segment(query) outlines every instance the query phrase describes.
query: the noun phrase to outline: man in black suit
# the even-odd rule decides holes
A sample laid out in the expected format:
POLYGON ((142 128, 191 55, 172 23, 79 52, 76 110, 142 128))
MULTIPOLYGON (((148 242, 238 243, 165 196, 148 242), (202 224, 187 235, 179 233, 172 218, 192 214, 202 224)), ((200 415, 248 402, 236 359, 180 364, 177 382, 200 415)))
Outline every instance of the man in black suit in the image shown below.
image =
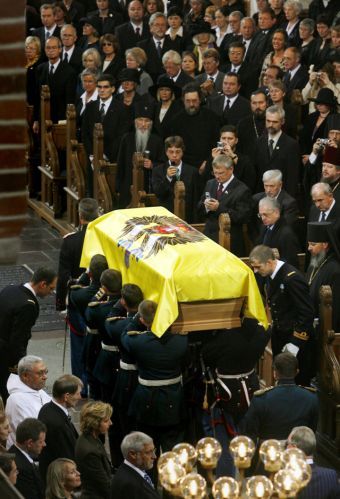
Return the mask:
POLYGON ((115 80, 112 75, 104 74, 98 78, 97 84, 99 100, 90 102, 86 107, 83 115, 82 124, 82 137, 85 149, 89 159, 87 167, 87 192, 92 196, 93 186, 93 172, 91 164, 93 157, 93 131, 96 123, 102 123, 104 134, 104 153, 106 157, 111 163, 117 161, 117 156, 120 139, 127 130, 129 125, 129 120, 125 110, 123 104, 113 97, 116 86, 115 80))
POLYGON ((300 249, 299 243, 297 237, 292 228, 288 225, 283 217, 281 217, 279 200, 269 197, 264 197, 259 201, 258 208, 258 215, 262 222, 256 244, 263 244, 277 250, 280 260, 284 261, 296 267, 299 265, 298 258, 298 253, 300 249))
POLYGON ((46 41, 45 50, 48 60, 49 61, 41 64, 37 67, 37 86, 34 104, 34 117, 33 132, 38 133, 39 129, 40 107, 40 94, 42 85, 48 85, 50 90, 51 119, 53 123, 58 123, 58 120, 66 120, 66 110, 67 104, 74 104, 76 91, 77 75, 71 66, 61 60, 62 47, 61 40, 53 36, 46 41))
POLYGON ((40 10, 40 14, 41 22, 43 26, 34 30, 33 30, 32 34, 40 39, 41 47, 44 47, 46 42, 51 36, 60 37, 60 28, 56 24, 54 14, 54 7, 50 4, 46 4, 41 5, 40 10))
POLYGON ((325 148, 322 165, 322 181, 329 183, 332 189, 334 199, 340 203, 340 149, 338 148, 328 146, 325 148))
POLYGON ((294 428, 293 428, 287 439, 287 448, 297 448, 303 451, 312 469, 312 476, 310 481, 299 493, 299 499, 319 499, 323 498, 334 499, 340 497, 340 486, 338 476, 336 470, 319 466, 314 461, 314 456, 316 452, 316 439, 314 431, 307 426, 299 426, 294 428))
MULTIPOLYGON (((283 184, 284 188, 292 197, 296 197, 298 190, 298 186, 300 179, 300 170, 301 162, 298 142, 283 132, 282 129, 285 114, 283 109, 278 106, 271 106, 266 111, 266 124, 267 134, 258 139, 255 155, 255 162, 258 174, 258 179, 261 179, 264 172, 275 168, 282 172, 283 184)), ((259 184, 258 188, 260 191, 261 187, 259 184)))
POLYGON ((245 45, 241 41, 237 41, 229 44, 229 51, 228 51, 230 63, 222 67, 222 70, 226 73, 235 73, 239 74, 241 87, 240 90, 240 94, 248 99, 250 98, 251 93, 257 89, 258 85, 258 74, 255 67, 249 62, 244 60, 245 56, 245 45))
POLYGON ((323 182, 319 182, 321 183, 314 184, 311 190, 311 195, 313 203, 310 209, 309 216, 309 222, 320 222, 329 221, 334 223, 337 228, 340 217, 340 204, 338 204, 334 198, 331 186, 327 183, 323 182))
POLYGON ((234 12, 230 13, 228 21, 229 23, 230 32, 225 35, 220 45, 219 50, 221 58, 221 62, 225 63, 228 62, 228 57, 229 45, 233 42, 238 40, 240 36, 240 27, 241 19, 243 18, 243 14, 239 11, 235 10, 234 12))
POLYGON ((296 89, 301 90, 305 87, 308 82, 309 76, 307 68, 301 65, 301 54, 298 48, 294 47, 290 47, 285 50, 283 59, 286 72, 284 76, 283 81, 286 87, 286 93, 287 97, 291 96, 292 91, 296 89))
POLYGON ((232 159, 225 155, 219 155, 214 160, 212 166, 215 179, 208 181, 198 206, 199 212, 206 217, 206 223, 204 233, 216 242, 218 241, 218 218, 221 213, 228 213, 231 221, 231 252, 238 256, 245 256, 245 248, 243 236, 243 224, 248 222, 251 214, 252 201, 251 198, 251 192, 247 186, 236 178, 233 173, 234 169, 234 164, 232 159))
POLYGON ((251 61, 254 64, 256 60, 256 67, 260 71, 265 57, 272 49, 271 45, 271 41, 272 35, 276 27, 276 19, 274 11, 270 8, 266 8, 259 12, 258 20, 259 30, 255 35, 252 43, 248 49, 246 58, 247 62, 251 61))
POLYGON ((215 95, 222 92, 223 81, 225 74, 219 70, 220 58, 219 53, 216 49, 212 48, 207 50, 203 53, 203 67, 205 72, 200 74, 194 79, 199 83, 202 90, 205 95, 215 95))
POLYGON ((197 169, 187 164, 182 162, 183 153, 185 148, 184 143, 182 138, 178 136, 168 137, 165 141, 165 151, 168 161, 165 165, 161 165, 152 170, 152 181, 153 189, 162 206, 166 207, 169 211, 173 212, 174 208, 174 190, 176 181, 183 181, 185 188, 185 208, 186 213, 185 220, 190 223, 194 223, 196 219, 196 207, 198 199, 198 174, 197 169))
POLYGON ((160 497, 152 481, 148 472, 152 470, 156 457, 154 445, 152 438, 141 432, 132 432, 124 438, 121 444, 121 449, 124 459, 124 463, 119 467, 114 476, 112 481, 111 496, 112 499, 156 499, 160 497))
POLYGON ((35 272, 29 282, 19 285, 10 285, 3 288, 0 294, 0 394, 4 402, 8 399, 8 394, 6 386, 10 372, 16 372, 17 366, 20 359, 26 355, 28 342, 31 337, 31 330, 37 320, 39 313, 39 305, 37 297, 44 298, 53 292, 56 286, 57 280, 55 271, 44 267, 39 267, 35 272))
POLYGON ((44 423, 47 429, 46 438, 46 445, 41 452, 39 460, 39 470, 43 481, 46 482, 46 475, 49 464, 57 458, 65 458, 74 460, 75 456, 75 445, 78 437, 78 433, 72 422, 68 410, 75 407, 77 403, 81 398, 81 391, 83 384, 79 378, 73 375, 65 374, 60 377, 54 382, 52 390, 52 401, 44 405, 39 412, 38 419, 44 423))
POLYGON ((60 311, 64 310, 66 306, 67 285, 69 280, 78 278, 85 269, 80 267, 80 262, 84 240, 88 223, 94 220, 98 217, 98 202, 92 198, 83 198, 79 203, 78 209, 79 217, 79 227, 77 231, 68 234, 64 236, 60 251, 59 257, 58 278, 56 292, 56 309, 60 311))
POLYGON ((240 81, 240 76, 236 73, 229 72, 224 77, 222 90, 224 94, 207 98, 207 107, 213 111, 216 115, 220 117, 221 123, 223 125, 237 125, 241 119, 251 114, 250 102, 239 94, 241 86, 240 81))
POLYGON ((78 74, 82 71, 83 67, 82 60, 82 50, 78 47, 75 44, 77 40, 77 32, 74 26, 70 24, 65 24, 61 29, 60 35, 63 47, 63 49, 61 57, 62 61, 68 63, 74 70, 78 74))
POLYGON ((256 29, 256 25, 254 19, 251 17, 245 17, 241 20, 240 31, 240 36, 239 36, 237 41, 239 41, 244 45, 245 49, 245 59, 248 61, 247 57, 248 49, 252 47, 253 42, 256 29))
POLYGON ((285 219, 286 223, 292 227, 294 227, 299 213, 297 201, 282 188, 282 173, 278 170, 269 170, 264 173, 262 178, 264 189, 264 191, 253 195, 254 204, 252 221, 248 228, 248 233, 250 233, 251 238, 254 242, 259 234, 260 225, 258 215, 258 205, 260 200, 266 197, 269 197, 277 200, 280 205, 281 213, 281 217, 285 219))
POLYGON ((144 14, 143 4, 138 0, 132 0, 128 6, 128 11, 129 21, 119 26, 115 29, 115 33, 118 39, 120 50, 124 54, 127 49, 137 46, 140 41, 148 39, 150 35, 148 24, 145 20, 143 22, 144 14))
POLYGON ((15 461, 19 472, 17 480, 16 487, 25 499, 45 499, 45 490, 40 476, 38 464, 36 460, 45 446, 46 428, 45 424, 34 418, 27 418, 18 425, 16 432, 16 443, 10 447, 9 452, 15 454, 15 461))
POLYGON ((137 45, 144 50, 147 56, 147 62, 145 68, 146 72, 149 73, 155 84, 156 84, 158 77, 165 71, 162 62, 162 57, 168 50, 174 50, 180 53, 182 48, 181 45, 181 37, 176 37, 174 41, 166 34, 167 26, 167 20, 165 15, 161 12, 157 12, 152 14, 149 21, 149 26, 151 38, 140 41, 137 45))
POLYGON ((170 50, 164 54, 162 60, 163 65, 166 72, 163 76, 169 77, 178 87, 183 88, 186 84, 194 81, 192 77, 191 77, 181 69, 182 58, 179 53, 173 50, 170 50))
POLYGON ((135 152, 143 154, 144 160, 143 164, 144 170, 144 188, 147 193, 152 193, 152 186, 151 177, 153 168, 163 163, 165 159, 163 141, 158 135, 152 133, 153 113, 153 107, 142 104, 136 108, 135 130, 124 135, 120 144, 117 160, 118 169, 117 174, 117 190, 120 196, 119 201, 121 207, 125 208, 129 205, 131 198, 132 172, 133 168, 132 161, 135 152))

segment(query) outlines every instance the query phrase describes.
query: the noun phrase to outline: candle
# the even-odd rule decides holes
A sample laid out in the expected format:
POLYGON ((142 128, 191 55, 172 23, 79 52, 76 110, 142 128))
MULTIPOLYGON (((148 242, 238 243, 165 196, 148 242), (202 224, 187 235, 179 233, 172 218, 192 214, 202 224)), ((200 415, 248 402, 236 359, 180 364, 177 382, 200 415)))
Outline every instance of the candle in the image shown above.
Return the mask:
POLYGON ((260 498, 264 496, 265 490, 264 486, 262 482, 258 482, 255 488, 255 493, 257 498, 260 498))
POLYGON ((196 481, 192 480, 190 483, 189 488, 190 495, 193 497, 196 497, 198 489, 196 481))
POLYGON ((213 448, 211 444, 209 443, 208 443, 205 448, 205 455, 207 459, 211 459, 212 457, 213 452, 213 448))
POLYGON ((245 444, 242 442, 241 442, 238 449, 238 454, 240 458, 245 458, 247 453, 247 450, 245 444))

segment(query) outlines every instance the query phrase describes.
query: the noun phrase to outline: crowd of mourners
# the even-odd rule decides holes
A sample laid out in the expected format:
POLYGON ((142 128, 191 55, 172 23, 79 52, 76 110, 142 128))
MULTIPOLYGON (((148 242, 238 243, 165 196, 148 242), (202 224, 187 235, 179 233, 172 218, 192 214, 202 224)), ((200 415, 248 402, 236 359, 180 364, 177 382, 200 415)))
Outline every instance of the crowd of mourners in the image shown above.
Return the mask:
MULTIPOLYGON (((251 17, 248 4, 242 0, 169 0, 66 0, 43 4, 38 0, 28 0, 26 12, 27 103, 32 107, 31 131, 33 139, 31 197, 39 197, 40 95, 42 84, 50 87, 51 118, 54 123, 65 120, 67 103, 76 105, 78 141, 83 142, 87 157, 86 196, 79 204, 80 231, 63 238, 58 272, 39 267, 28 284, 5 287, 0 293, 0 391, 4 405, 0 412, 0 468, 26 499, 109 499, 160 498, 154 464, 158 456, 184 440, 195 445, 202 436, 216 436, 223 448, 215 475, 236 475, 228 444, 236 434, 247 434, 257 443, 274 437, 303 450, 312 468, 312 480, 299 498, 337 498, 340 493, 336 471, 314 464, 319 407, 317 374, 320 286, 330 284, 334 303, 340 298, 340 11, 338 0, 313 0, 302 5, 298 0, 257 0, 257 12, 251 17), (219 215, 226 212, 230 217, 231 252, 240 257, 248 256, 259 287, 270 310, 272 322, 268 331, 254 319, 244 318, 239 328, 184 335, 166 332, 160 338, 151 331, 157 307, 135 283, 125 283, 119 270, 110 268, 104 255, 93 255, 88 269, 80 269, 80 257, 88 223, 98 217, 98 203, 93 197, 93 132, 96 122, 103 125, 105 158, 118 165, 116 183, 118 206, 125 209, 131 203, 132 163, 134 152, 142 154, 145 192, 157 195, 160 205, 174 211, 174 186, 179 179, 185 185, 186 221, 190 223, 205 221, 205 235, 218 242, 219 215), (57 289, 57 310, 65 312, 70 334, 72 372, 54 380, 51 396, 44 389, 49 369, 42 358, 27 354, 27 345, 39 311, 38 299, 57 289), (260 391, 256 366, 270 338, 275 386, 260 391), (73 409, 81 406, 79 431, 72 422, 73 409), (302 264, 300 253, 307 253, 302 264)), ((333 329, 340 331, 339 311, 333 306, 333 329)), ((260 461, 255 460, 250 473, 264 474, 260 461)))

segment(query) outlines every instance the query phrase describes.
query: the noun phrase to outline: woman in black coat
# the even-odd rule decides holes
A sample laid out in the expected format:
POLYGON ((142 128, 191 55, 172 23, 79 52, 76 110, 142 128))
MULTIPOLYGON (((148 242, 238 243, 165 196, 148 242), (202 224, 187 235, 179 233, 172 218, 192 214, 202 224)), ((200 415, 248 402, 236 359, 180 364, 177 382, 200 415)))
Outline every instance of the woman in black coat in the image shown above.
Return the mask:
POLYGON ((181 94, 181 89, 171 79, 164 75, 163 75, 158 78, 157 84, 150 88, 150 94, 156 98, 157 104, 155 109, 154 130, 159 136, 165 139, 168 134, 167 129, 174 116, 182 109, 181 101, 178 100, 181 94))

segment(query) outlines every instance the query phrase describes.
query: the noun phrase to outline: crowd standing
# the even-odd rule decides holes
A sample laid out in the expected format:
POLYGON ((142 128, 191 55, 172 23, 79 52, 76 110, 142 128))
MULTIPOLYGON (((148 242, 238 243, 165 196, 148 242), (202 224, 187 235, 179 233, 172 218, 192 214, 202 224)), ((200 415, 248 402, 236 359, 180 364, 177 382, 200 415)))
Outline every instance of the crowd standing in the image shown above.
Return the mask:
MULTIPOLYGON (((76 104, 78 137, 83 142, 88 160, 86 176, 87 197, 79 203, 80 230, 63 238, 58 274, 44 267, 37 270, 29 283, 4 288, 0 294, 0 390, 4 406, 0 413, 0 467, 26 499, 83 497, 88 499, 159 498, 153 465, 160 453, 185 440, 194 443, 203 435, 215 435, 222 443, 223 451, 216 476, 236 474, 227 444, 240 431, 257 441, 275 437, 304 450, 313 468, 312 480, 300 497, 339 497, 339 486, 335 472, 313 464, 319 402, 313 386, 317 365, 316 336, 319 314, 319 287, 329 283, 335 304, 339 298, 340 268, 339 214, 340 204, 340 14, 337 0, 312 0, 305 10, 298 0, 258 0, 258 12, 250 17, 242 0, 203 1, 65 0, 54 3, 27 2, 27 35, 25 46, 27 61, 27 103, 34 107, 31 125, 37 157, 39 152, 40 88, 47 83, 51 91, 51 121, 65 120, 66 104, 76 104), (123 283, 119 270, 111 269, 103 255, 93 255, 88 269, 80 269, 80 256, 88 223, 98 217, 98 205, 93 196, 93 127, 98 122, 103 124, 105 157, 118 165, 116 184, 120 208, 129 206, 133 152, 143 154, 145 190, 157 194, 160 204, 172 211, 175 181, 185 182, 187 222, 206 221, 205 234, 217 242, 219 213, 228 213, 231 221, 231 252, 246 257, 245 223, 253 248, 249 256, 260 289, 271 311, 272 327, 267 331, 253 319, 244 319, 239 328, 209 332, 199 338, 166 332, 160 339, 151 330, 158 304, 144 297, 142 289, 133 283, 123 283), (44 389, 49 369, 43 359, 26 353, 31 330, 40 312, 37 297, 45 297, 57 287, 57 310, 66 311, 71 339, 72 372, 54 380, 51 398, 44 389), (271 338, 275 386, 260 391, 256 365, 271 338), (71 421, 71 411, 84 398, 80 416, 80 435, 71 421), (298 270, 300 252, 306 252, 305 269, 298 270), (108 456, 103 442, 107 433, 110 452, 108 456)), ((34 170, 31 196, 39 196, 39 170, 34 170)), ((340 329, 337 307, 333 307, 333 329, 340 329)))

